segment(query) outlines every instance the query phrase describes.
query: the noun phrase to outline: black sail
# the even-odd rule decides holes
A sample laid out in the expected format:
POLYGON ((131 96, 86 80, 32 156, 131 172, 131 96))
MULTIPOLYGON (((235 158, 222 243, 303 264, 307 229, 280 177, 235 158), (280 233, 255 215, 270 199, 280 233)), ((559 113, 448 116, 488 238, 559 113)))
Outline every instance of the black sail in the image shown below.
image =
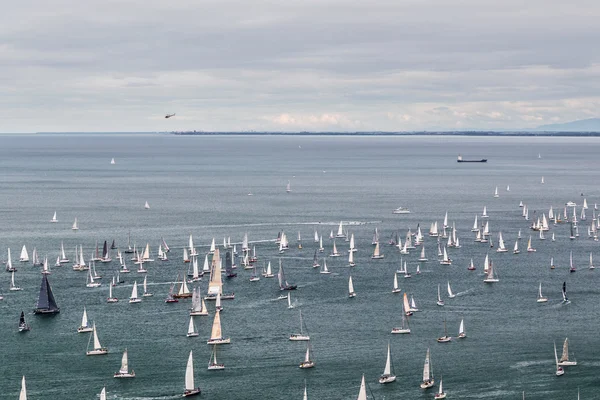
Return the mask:
POLYGON ((34 313, 39 314, 51 314, 58 313, 61 311, 57 305, 54 297, 46 274, 44 274, 42 280, 39 296, 36 308, 34 309, 34 313))

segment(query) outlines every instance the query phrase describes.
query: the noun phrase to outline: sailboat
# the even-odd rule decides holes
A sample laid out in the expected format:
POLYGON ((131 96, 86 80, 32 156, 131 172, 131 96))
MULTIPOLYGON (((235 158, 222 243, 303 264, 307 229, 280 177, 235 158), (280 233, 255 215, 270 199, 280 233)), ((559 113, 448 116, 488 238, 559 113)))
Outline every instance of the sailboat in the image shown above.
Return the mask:
POLYGON ((109 284, 109 296, 107 299, 107 303, 114 303, 118 302, 118 298, 114 297, 112 291, 113 284, 109 284))
POLYGON ((451 341, 452 339, 452 337, 448 336, 446 324, 446 320, 444 318, 444 335, 438 338, 437 341, 439 343, 446 343, 451 341))
POLYGON ((531 244, 531 236, 530 234, 527 247, 527 251, 530 252, 536 252, 536 249, 533 248, 531 244))
MULTIPOLYGON (((188 298, 192 297, 192 293, 190 292, 184 275, 181 279, 179 286, 178 292, 173 296, 176 298, 188 298)), ((178 279, 179 281, 179 277, 178 275, 178 279)))
POLYGON ((195 387, 194 382, 193 356, 192 351, 190 351, 187 363, 185 377, 185 389, 182 397, 189 397, 197 395, 200 395, 201 391, 200 387, 195 387))
POLYGON ((421 251, 420 256, 418 260, 418 261, 423 262, 427 262, 428 260, 428 259, 425 254, 425 248, 423 244, 421 251))
POLYGON ((200 288, 196 286, 193 290, 192 299, 192 305, 190 311, 190 316, 204 316, 208 315, 208 311, 205 304, 204 300, 201 295, 200 288))
POLYGON ((291 183, 288 179, 288 182, 286 186, 286 192, 289 193, 292 191, 291 187, 291 183))
POLYGON ((25 332, 30 330, 30 326, 26 323, 25 318, 24 312, 22 311, 20 315, 19 323, 18 328, 19 332, 25 332))
POLYGON ((498 188, 496 185, 495 190, 493 198, 494 196, 494 198, 498 198, 499 196, 498 188))
POLYGON ((327 266, 326 261, 327 260, 323 259, 323 263, 322 268, 320 271, 321 274, 328 274, 332 273, 328 270, 327 266))
POLYGON ((349 298, 353 298, 357 296, 356 295, 353 284, 352 276, 350 274, 348 282, 348 296, 349 298))
POLYGON ((392 293, 400 293, 401 291, 401 290, 398 286, 397 272, 394 272, 393 288, 392 293))
POLYGON ((515 241, 514 247, 513 250, 513 254, 518 254, 520 253, 519 246, 519 240, 518 237, 515 241))
POLYGON ((393 366, 391 356, 391 350, 389 341, 388 340, 387 354, 386 363, 385 365, 383 374, 379 377, 379 383, 382 384, 390 383, 396 380, 396 376, 393 372, 393 366))
POLYGON ((281 259, 279 259, 279 265, 278 278, 280 289, 281 290, 295 290, 297 289, 297 285, 289 284, 285 278, 284 271, 282 264, 281 259))
POLYGON ((430 358, 430 350, 428 347, 424 364, 423 374, 423 378, 422 382, 419 386, 423 389, 427 389, 433 386, 435 382, 434 381, 433 373, 430 358))
POLYGON ((556 344, 554 341, 554 350, 556 369, 555 374, 556 376, 560 376, 564 375, 564 370, 559 364, 557 353, 556 344))
POLYGON ((439 306, 444 306, 444 302, 441 297, 440 289, 440 285, 438 283, 437 298, 437 303, 435 303, 439 306))
POLYGON ((461 322, 459 327, 459 331, 458 338, 462 339, 467 337, 466 332, 464 326, 464 319, 461 319, 461 322))
POLYGON ((589 269, 595 269, 595 266, 593 264, 593 257, 592 252, 590 252, 589 259, 589 269))
POLYGON ((446 394, 447 393, 443 392, 443 386, 442 379, 440 376, 440 381, 439 385, 438 392, 435 394, 434 399, 444 399, 446 398, 446 394))
POLYGON ((72 230, 79 230, 77 218, 76 217, 72 226, 72 230))
POLYGON ((410 329, 409 322, 405 307, 403 305, 402 310, 402 320, 401 327, 393 327, 391 333, 394 334, 410 334, 411 330, 410 329))
POLYGON ((230 338, 223 337, 221 327, 220 315, 220 311, 216 310, 211 332, 211 336, 207 343, 208 344, 230 344, 230 338))
POLYGON ((370 258, 375 259, 383 259, 385 255, 381 254, 380 253, 380 246, 378 240, 375 245, 374 251, 372 257, 370 258))
POLYGON ((541 283, 540 281, 539 286, 537 301, 539 303, 543 303, 548 301, 548 298, 542 295, 541 283))
POLYGON ((338 227, 338 230, 336 236, 338 238, 345 238, 345 234, 344 236, 342 221, 340 221, 340 223, 338 227))
POLYGON ((217 354, 216 356, 217 350, 217 346, 213 344, 212 354, 211 352, 211 357, 208 364, 208 370, 224 370, 225 368, 224 364, 219 364, 217 360, 217 354))
POLYGON ((139 303, 141 302, 141 298, 138 297, 137 281, 134 281, 134 285, 133 286, 131 295, 129 299, 129 303, 139 303))
MULTIPOLYGON (((23 374, 21 385, 21 388, 19 398, 19 400, 27 400, 26 384, 25 377, 23 374)), ((366 397, 365 398, 366 400, 366 397)))
POLYGON ((299 368, 304 369, 313 368, 315 365, 314 361, 311 358, 311 354, 310 349, 311 347, 310 342, 307 342, 307 348, 304 359, 299 365, 299 368))
POLYGON ((498 249, 495 251, 500 252, 506 252, 508 251, 505 246, 501 231, 500 233, 499 231, 498 238, 498 249))
MULTIPOLYGON (((22 262, 28 262, 29 260, 29 256, 27 250, 26 245, 23 245, 20 255, 19 261, 22 262)), ((8 260, 10 260, 10 256, 9 254, 8 260)))
POLYGON ((443 258, 440 262, 441 265, 451 265, 452 261, 448 256, 446 247, 444 245, 443 252, 443 258))
POLYGON ((568 300, 566 292, 566 282, 563 282, 562 291, 563 300, 563 304, 569 304, 570 302, 570 300, 568 300))
POLYGON ((20 287, 15 284, 15 278, 14 280, 15 271, 11 271, 11 280, 9 290, 12 291, 18 291, 22 290, 20 287))
POLYGON ((135 371, 133 370, 129 371, 128 364, 128 353, 127 349, 125 349, 122 357, 120 370, 114 374, 114 378, 134 378, 135 376, 135 371))
POLYGON ((56 314, 60 312, 60 308, 58 307, 55 300, 48 280, 48 275, 44 274, 42 276, 42 281, 39 295, 34 314, 56 314))
POLYGON ((453 293, 449 282, 448 280, 447 286, 448 296, 449 298, 453 298, 457 296, 454 294, 453 293))
POLYGON ((51 223, 55 223, 58 222, 57 217, 57 212, 55 211, 53 216, 51 220, 50 221, 51 223))
POLYGON ((576 272, 576 268, 573 263, 573 259, 572 250, 570 253, 570 265, 569 272, 576 272))
POLYGON ((335 240, 333 241, 333 245, 332 254, 331 252, 330 257, 339 257, 340 255, 340 254, 337 249, 335 240))
MULTIPOLYGON (((348 254, 348 262, 350 267, 354 267, 356 265, 354 261, 354 252, 350 251, 348 254)), ((316 257, 316 252, 315 255, 316 257)))
POLYGON ((10 248, 8 248, 7 252, 6 271, 9 272, 14 272, 18 270, 12 265, 11 254, 10 248))
POLYGON ((300 310, 300 333, 298 334, 291 334, 289 338, 290 341, 306 341, 310 340, 310 337, 306 329, 302 316, 302 312, 300 310))
POLYGON ((104 355, 108 353, 108 349, 104 347, 102 347, 99 341, 96 328, 95 323, 93 325, 92 332, 90 336, 90 340, 88 342, 88 349, 89 349, 89 344, 93 337, 93 346, 92 350, 86 350, 86 355, 90 356, 93 355, 104 355))
POLYGON ((81 324, 77 329, 78 334, 79 333, 90 332, 94 329, 89 325, 88 320, 86 309, 84 306, 84 309, 81 324))
POLYGON ((487 273, 485 278, 483 281, 483 282, 488 283, 494 283, 500 281, 495 273, 493 266, 493 264, 490 260, 488 267, 487 273))
POLYGON ((261 275, 266 278, 270 278, 274 277, 274 274, 272 272, 271 263, 270 260, 267 264, 267 266, 266 271, 261 275))
POLYGON ((197 337, 199 334, 195 326, 193 318, 195 317, 191 316, 190 317, 188 326, 187 337, 197 337))
POLYGON ((577 362, 574 358, 570 359, 569 356, 569 343, 568 338, 566 338, 563 344, 563 349, 561 357, 558 362, 559 367, 560 366, 576 366, 577 362))
POLYGON ((472 257, 470 260, 470 263, 467 269, 470 270, 476 270, 476 268, 474 264, 472 257))
POLYGON ((143 297, 149 297, 153 296, 153 293, 149 292, 148 293, 147 286, 147 276, 144 276, 143 285, 143 297))
POLYGON ((146 209, 150 209, 149 203, 146 201, 144 207, 146 209))

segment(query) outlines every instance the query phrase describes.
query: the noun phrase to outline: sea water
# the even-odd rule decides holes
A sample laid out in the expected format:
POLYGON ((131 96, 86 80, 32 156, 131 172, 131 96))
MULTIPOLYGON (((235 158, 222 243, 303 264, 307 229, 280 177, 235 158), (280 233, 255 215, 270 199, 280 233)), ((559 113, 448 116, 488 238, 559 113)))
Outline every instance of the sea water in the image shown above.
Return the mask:
MULTIPOLYGON (((0 180, 0 260, 10 246, 20 292, 8 292, 9 273, 0 274, 0 285, 4 300, 0 302, 0 399, 17 399, 22 374, 26 376, 29 399, 94 399, 105 385, 110 399, 172 399, 182 396, 187 353, 194 351, 195 378, 204 399, 300 399, 306 381, 310 399, 356 399, 362 373, 375 399, 431 399, 435 389, 419 390, 426 349, 430 348, 434 376, 453 399, 520 399, 524 390, 528 399, 574 399, 579 387, 583 398, 593 398, 600 366, 597 299, 600 292, 598 271, 588 269, 589 252, 600 262, 599 245, 586 237, 595 203, 600 201, 597 182, 599 138, 414 136, 410 137, 191 136, 143 135, 18 135, 1 137, 0 180), (212 350, 208 345, 215 304, 208 302, 210 317, 194 317, 200 337, 186 338, 190 299, 167 305, 164 301, 172 282, 189 270, 181 255, 191 233, 202 263, 213 237, 219 247, 227 236, 240 252, 244 233, 256 248, 258 272, 270 260, 276 274, 280 258, 289 282, 298 285, 292 310, 280 296, 277 278, 249 282, 250 272, 239 266, 236 279, 224 279, 224 292, 235 292, 235 300, 223 301, 222 328, 232 345, 219 346, 218 358, 227 368, 223 371, 206 371, 212 350), (75 246, 83 245, 86 262, 105 239, 125 249, 129 232, 138 249, 149 243, 154 259, 162 236, 170 246, 169 261, 146 263, 150 296, 137 305, 127 303, 134 281, 141 285, 144 277, 125 253, 130 272, 113 291, 120 303, 107 304, 108 284, 118 268, 115 249, 112 263, 95 265, 104 285, 86 289, 86 273, 72 271, 72 263, 53 268, 62 241, 72 261, 75 246), (561 214, 566 201, 576 201, 578 218, 584 193, 588 203, 587 221, 580 222, 579 239, 569 240, 569 224, 552 225, 543 242, 528 226, 551 207, 561 214), (32 315, 41 280, 40 267, 17 262, 22 245, 48 259, 52 273, 48 276, 61 312, 52 318, 32 315), (393 274, 400 266, 400 251, 386 243, 396 230, 401 238, 421 224, 428 263, 421 263, 421 275, 415 275, 420 247, 403 257, 413 278, 398 277, 402 294, 392 294, 393 274), (436 240, 426 235, 433 220, 441 226, 446 211, 450 225, 455 224, 463 248, 448 250, 452 266, 439 265, 436 240), (470 227, 486 205, 494 244, 501 230, 509 252, 499 254, 487 244, 475 243, 470 227), (86 357, 89 334, 76 333, 85 306, 109 355, 86 357), (553 341, 560 352, 566 336, 579 363, 558 379, 554 374, 553 341), (390 335, 391 328, 400 325, 403 292, 413 295, 420 311, 410 318, 411 335, 390 335), (347 241, 335 239, 342 257, 328 258, 339 221, 356 239, 355 268, 347 267, 347 241), (307 343, 288 341, 289 334, 298 332, 301 309, 310 336, 315 369, 300 370, 307 343), (322 235, 328 267, 333 273, 325 276, 312 267, 314 230, 322 235), (391 344, 396 382, 385 386, 376 382, 384 367, 388 340, 391 344), (488 252, 501 281, 492 285, 483 283, 483 259, 488 252), (114 380, 126 347, 136 379, 114 380), (468 339, 438 344, 446 320, 449 335, 456 337, 460 320, 464 318, 468 339), (444 290, 449 280, 457 297, 436 306, 438 283, 444 290), (383 260, 371 260, 374 228, 379 231, 383 260), (289 237, 290 249, 280 256, 274 240, 281 230, 289 237), (33 330, 20 334, 16 326, 22 309, 33 330), (465 158, 488 158, 488 163, 456 163, 458 153, 465 158), (571 304, 561 305, 561 286, 566 281, 571 304), (550 302, 535 303, 539 282, 550 302), (352 275, 357 298, 347 297, 347 280, 352 275), (518 256, 511 251, 520 228, 522 237, 518 256), (530 221, 523 220, 519 200, 528 205, 530 221), (526 253, 526 243, 530 234, 537 253, 526 253), (568 273, 569 251, 579 271, 568 273), (399 206, 410 208, 411 214, 391 214, 399 206), (471 257, 478 270, 466 270, 471 257), (302 250, 297 247, 298 231, 302 238, 302 250), (55 210, 59 223, 49 223, 55 210), (70 230, 76 217, 80 230, 70 230), (552 256, 558 268, 549 269, 552 256), (289 179, 292 192, 284 190, 289 179), (492 197, 497 185, 500 197, 492 197)), ((207 276, 199 285, 206 294, 207 276)))

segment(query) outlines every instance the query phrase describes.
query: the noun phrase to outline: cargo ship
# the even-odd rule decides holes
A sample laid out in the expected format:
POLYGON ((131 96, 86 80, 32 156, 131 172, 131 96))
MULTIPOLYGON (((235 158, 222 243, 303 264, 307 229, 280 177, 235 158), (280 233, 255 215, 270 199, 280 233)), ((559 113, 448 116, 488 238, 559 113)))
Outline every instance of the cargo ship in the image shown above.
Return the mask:
POLYGON ((483 163, 487 162, 487 159, 471 160, 466 160, 460 155, 458 155, 457 162, 461 163, 462 162, 476 162, 483 163))

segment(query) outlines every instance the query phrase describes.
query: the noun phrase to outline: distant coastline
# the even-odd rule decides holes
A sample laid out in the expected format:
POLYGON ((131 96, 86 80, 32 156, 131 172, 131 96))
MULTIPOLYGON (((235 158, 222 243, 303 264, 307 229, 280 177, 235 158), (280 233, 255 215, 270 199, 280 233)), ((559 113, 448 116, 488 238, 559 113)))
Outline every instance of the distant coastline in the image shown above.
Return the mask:
POLYGON ((600 132, 567 132, 533 131, 529 132, 525 131, 515 132, 487 131, 447 131, 433 132, 427 131, 405 132, 259 132, 255 131, 249 132, 220 132, 198 131, 175 131, 170 133, 174 135, 199 136, 236 135, 241 135, 270 136, 274 135, 287 136, 483 136, 506 137, 532 137, 536 136, 545 137, 600 137, 600 132))

